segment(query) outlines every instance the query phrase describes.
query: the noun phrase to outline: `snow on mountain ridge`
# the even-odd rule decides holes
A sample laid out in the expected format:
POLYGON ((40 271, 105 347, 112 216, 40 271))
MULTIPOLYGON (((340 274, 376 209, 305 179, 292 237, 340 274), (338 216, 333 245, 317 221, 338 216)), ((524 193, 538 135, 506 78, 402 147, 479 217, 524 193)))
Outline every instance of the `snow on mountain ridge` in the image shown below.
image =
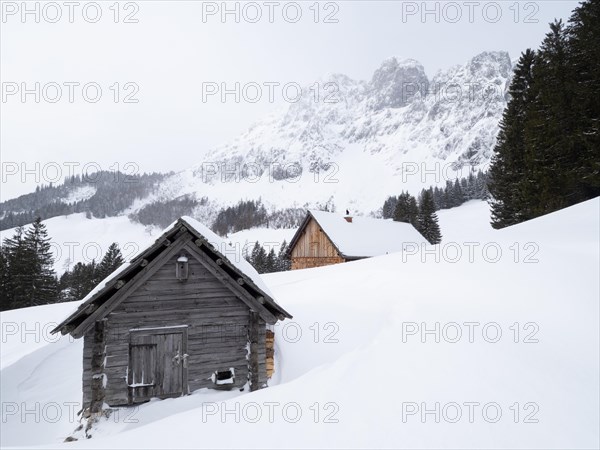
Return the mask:
POLYGON ((86 200, 92 197, 98 190, 93 186, 82 186, 75 189, 70 192, 68 196, 60 200, 66 203, 75 203, 81 201, 86 200))
POLYGON ((422 65, 417 61, 389 57, 374 71, 371 81, 356 81, 343 74, 330 74, 314 85, 303 89, 300 98, 252 125, 248 130, 227 143, 207 152, 201 162, 163 182, 158 197, 200 193, 221 204, 231 204, 240 200, 240 194, 246 198, 261 199, 268 205, 276 208, 311 205, 333 197, 336 204, 353 205, 359 210, 367 212, 378 208, 386 196, 404 189, 417 193, 424 186, 445 183, 445 179, 400 179, 407 163, 424 165, 429 170, 449 163, 464 176, 468 171, 461 168, 485 169, 491 157, 501 116, 507 101, 505 92, 512 75, 512 62, 507 52, 482 52, 466 63, 437 73, 432 79, 428 78, 422 65), (325 184, 321 180, 328 177, 335 179, 334 183, 325 184))

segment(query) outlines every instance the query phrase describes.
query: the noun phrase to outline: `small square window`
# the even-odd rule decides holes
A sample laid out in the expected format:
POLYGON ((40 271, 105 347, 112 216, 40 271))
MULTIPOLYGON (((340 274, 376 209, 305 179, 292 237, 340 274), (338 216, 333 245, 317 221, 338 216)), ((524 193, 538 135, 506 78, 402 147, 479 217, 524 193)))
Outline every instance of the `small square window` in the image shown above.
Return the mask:
POLYGON ((234 368, 229 368, 228 370, 216 371, 213 374, 211 378, 214 384, 219 385, 223 385, 234 384, 235 380, 235 373, 234 368))

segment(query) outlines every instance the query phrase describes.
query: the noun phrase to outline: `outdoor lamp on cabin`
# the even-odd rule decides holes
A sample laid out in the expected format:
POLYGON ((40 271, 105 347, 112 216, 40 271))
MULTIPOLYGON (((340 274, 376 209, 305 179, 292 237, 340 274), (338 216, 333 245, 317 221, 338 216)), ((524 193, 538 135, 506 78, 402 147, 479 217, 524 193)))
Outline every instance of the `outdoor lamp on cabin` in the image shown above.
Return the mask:
POLYGON ((176 278, 180 281, 185 281, 188 279, 189 267, 188 263, 188 259, 185 255, 181 255, 177 260, 176 265, 176 278))

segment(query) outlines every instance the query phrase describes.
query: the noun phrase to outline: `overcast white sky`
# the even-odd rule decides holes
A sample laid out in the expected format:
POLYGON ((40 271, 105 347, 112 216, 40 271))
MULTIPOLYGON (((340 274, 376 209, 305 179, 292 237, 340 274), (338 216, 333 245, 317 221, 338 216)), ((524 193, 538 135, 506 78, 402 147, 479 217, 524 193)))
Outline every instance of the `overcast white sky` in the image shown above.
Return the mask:
POLYGON ((83 0, 70 9, 65 3, 26 2, 33 13, 22 16, 22 2, 2 2, 2 19, 0 23, 0 76, 3 96, 0 106, 0 157, 2 161, 2 200, 31 191, 38 181, 50 181, 58 172, 66 176, 70 162, 91 167, 109 170, 133 162, 140 171, 180 170, 199 162, 202 152, 227 141, 282 103, 281 88, 275 88, 276 104, 269 101, 266 87, 259 103, 235 102, 231 95, 224 104, 217 95, 202 101, 202 83, 263 83, 268 82, 312 84, 328 73, 340 72, 356 79, 367 79, 389 55, 421 61, 428 75, 456 64, 463 64, 482 50, 507 50, 514 60, 526 47, 538 47, 553 18, 568 18, 577 1, 507 2, 427 2, 425 7, 433 12, 423 17, 423 2, 386 1, 321 2, 316 8, 313 2, 284 2, 227 3, 229 9, 239 8, 239 24, 234 13, 221 18, 222 2, 178 1, 152 1, 120 2, 117 16, 113 1, 98 2, 99 8, 83 0), (96 93, 92 84, 87 90, 89 101, 84 100, 82 85, 95 82, 103 90, 97 103, 91 103, 96 93), (35 82, 40 83, 38 104, 33 93, 21 98, 22 87, 35 90, 35 82), (73 102, 69 102, 69 82, 80 84, 73 87, 73 102), (52 104, 57 92, 55 82, 61 87, 62 97, 52 104), (128 93, 139 103, 123 102, 128 93), (298 10, 302 16, 293 23, 298 10), (102 15, 94 24, 98 10, 102 15), (125 23, 127 18, 138 23, 125 23))

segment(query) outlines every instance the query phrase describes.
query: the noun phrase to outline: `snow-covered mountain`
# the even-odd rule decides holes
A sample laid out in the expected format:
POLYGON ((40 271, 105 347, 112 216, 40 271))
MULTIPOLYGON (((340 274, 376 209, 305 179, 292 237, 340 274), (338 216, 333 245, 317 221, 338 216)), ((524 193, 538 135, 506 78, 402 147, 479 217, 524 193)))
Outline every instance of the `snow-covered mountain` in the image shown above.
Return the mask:
POLYGON ((261 200, 269 211, 334 204, 340 210, 349 209, 356 213, 370 213, 379 209, 387 197, 406 190, 416 195, 423 187, 444 184, 458 176, 467 176, 470 170, 486 169, 494 147, 500 119, 507 102, 506 91, 512 76, 513 64, 507 52, 483 52, 466 63, 438 73, 430 79, 420 62, 393 57, 385 60, 368 81, 358 81, 341 74, 330 75, 303 90, 298 98, 253 125, 245 132, 223 145, 199 154, 195 161, 190 161, 190 168, 177 173, 147 175, 121 186, 111 182, 99 183, 79 182, 37 192, 0 204, 0 219, 19 212, 24 216, 1 226, 8 228, 27 223, 37 214, 45 218, 87 211, 94 217, 129 215, 142 222, 165 225, 174 219, 171 213, 191 215, 210 225, 221 209, 243 200, 261 200), (143 221, 138 214, 145 209, 144 217, 162 216, 162 222, 143 221), (78 200, 79 204, 74 208, 66 204, 78 200))
POLYGON ((385 196, 403 189, 418 190, 422 185, 441 184, 458 173, 468 174, 469 168, 485 168, 489 162, 495 142, 499 121, 506 104, 506 90, 512 76, 512 62, 507 52, 483 52, 464 64, 438 73, 430 80, 420 62, 392 57, 385 60, 369 81, 357 81, 341 74, 329 75, 311 88, 304 89, 298 101, 256 123, 245 132, 231 141, 206 153, 203 160, 189 169, 173 175, 161 184, 157 197, 166 199, 196 192, 223 203, 241 198, 259 198, 279 207, 301 206, 305 203, 325 202, 331 195, 338 207, 351 207, 366 212, 378 208, 385 196))

